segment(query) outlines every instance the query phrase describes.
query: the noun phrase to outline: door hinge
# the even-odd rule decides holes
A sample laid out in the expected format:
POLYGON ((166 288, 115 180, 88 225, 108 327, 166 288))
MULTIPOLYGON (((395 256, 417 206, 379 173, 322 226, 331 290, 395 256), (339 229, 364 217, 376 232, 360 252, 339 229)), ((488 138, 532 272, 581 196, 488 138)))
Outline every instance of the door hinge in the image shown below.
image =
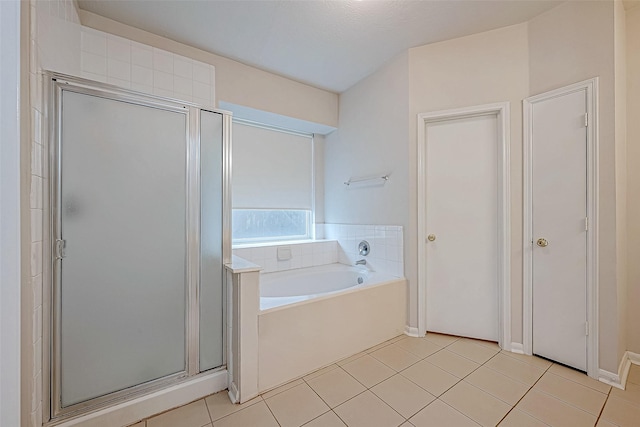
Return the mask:
POLYGON ((586 217, 585 220, 585 231, 588 231, 589 222, 588 221, 588 217, 586 217))
POLYGON ((588 336, 589 334, 589 323, 587 322, 585 322, 585 335, 588 336))
POLYGON ((66 241, 62 239, 56 239, 55 244, 55 256, 56 260, 62 260, 65 256, 64 250, 66 245, 66 241))

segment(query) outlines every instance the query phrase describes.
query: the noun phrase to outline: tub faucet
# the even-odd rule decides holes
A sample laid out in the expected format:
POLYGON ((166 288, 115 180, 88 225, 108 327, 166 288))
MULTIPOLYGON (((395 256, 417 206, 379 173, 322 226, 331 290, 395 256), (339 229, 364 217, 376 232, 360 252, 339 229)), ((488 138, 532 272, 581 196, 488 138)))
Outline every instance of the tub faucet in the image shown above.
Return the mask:
POLYGON ((361 259, 361 260, 356 261, 355 265, 366 265, 366 263, 367 263, 365 259, 361 259))

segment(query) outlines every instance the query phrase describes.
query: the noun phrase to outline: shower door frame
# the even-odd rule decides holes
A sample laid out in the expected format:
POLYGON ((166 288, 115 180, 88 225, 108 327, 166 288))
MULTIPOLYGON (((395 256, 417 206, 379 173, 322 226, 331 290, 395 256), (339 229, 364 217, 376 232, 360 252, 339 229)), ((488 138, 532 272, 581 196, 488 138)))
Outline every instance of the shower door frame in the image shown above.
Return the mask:
POLYGON ((222 265, 231 262, 231 112, 208 108, 189 102, 137 92, 102 83, 53 72, 44 72, 44 111, 48 119, 48 127, 45 133, 48 144, 45 176, 49 177, 49 185, 44 187, 44 236, 48 236, 49 242, 43 242, 43 327, 42 332, 43 422, 55 425, 71 418, 102 409, 225 369, 227 362, 226 297, 225 274, 222 275, 222 366, 200 372, 199 362, 200 318, 200 215, 201 211, 200 172, 200 120, 201 110, 222 115, 222 265), (60 311, 61 271, 61 259, 56 259, 56 240, 61 238, 61 199, 62 90, 184 114, 186 127, 185 191, 185 286, 185 370, 62 408, 61 403, 60 311))

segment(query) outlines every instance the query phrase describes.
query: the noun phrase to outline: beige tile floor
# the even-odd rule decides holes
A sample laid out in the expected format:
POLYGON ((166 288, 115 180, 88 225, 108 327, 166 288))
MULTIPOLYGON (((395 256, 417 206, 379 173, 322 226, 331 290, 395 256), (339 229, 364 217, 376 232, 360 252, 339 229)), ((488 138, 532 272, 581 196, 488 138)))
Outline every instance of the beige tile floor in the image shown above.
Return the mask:
POLYGON ((494 343, 429 333, 424 339, 400 336, 266 393, 241 405, 232 405, 225 391, 138 423, 135 427, 295 427, 388 427, 423 427, 506 426, 517 427, 556 426, 581 427, 640 426, 640 366, 632 366, 625 391, 618 390, 578 372, 540 358, 501 351, 494 343))

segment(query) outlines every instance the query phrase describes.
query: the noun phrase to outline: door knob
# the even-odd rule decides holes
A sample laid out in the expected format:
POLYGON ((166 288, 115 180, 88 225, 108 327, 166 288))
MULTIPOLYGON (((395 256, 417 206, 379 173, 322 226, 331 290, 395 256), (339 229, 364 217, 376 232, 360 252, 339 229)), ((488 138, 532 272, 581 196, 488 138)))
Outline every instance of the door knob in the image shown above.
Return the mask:
POLYGON ((547 240, 543 238, 539 238, 536 243, 537 243, 537 245, 541 247, 545 247, 548 246, 548 242, 547 240))
POLYGON ((432 242, 436 240, 436 236, 433 234, 429 234, 427 237, 428 241, 432 242))

